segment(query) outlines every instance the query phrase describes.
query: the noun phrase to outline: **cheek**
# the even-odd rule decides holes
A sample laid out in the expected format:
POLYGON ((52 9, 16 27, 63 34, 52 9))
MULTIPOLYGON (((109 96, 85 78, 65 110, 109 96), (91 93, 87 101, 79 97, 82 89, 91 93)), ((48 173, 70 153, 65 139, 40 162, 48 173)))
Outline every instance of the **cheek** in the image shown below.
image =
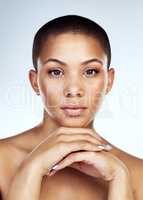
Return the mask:
POLYGON ((94 86, 93 91, 94 89, 94 95, 95 93, 97 97, 98 97, 102 96, 105 92, 106 86, 106 81, 103 79, 99 79, 101 78, 97 79, 95 85, 92 86, 94 86))
POLYGON ((46 80, 44 81, 40 84, 41 86, 41 95, 43 103, 47 106, 51 106, 52 109, 52 107, 54 108, 58 106, 60 104, 62 95, 62 85, 58 83, 58 84, 53 82, 47 81, 46 80))
POLYGON ((106 84, 106 82, 104 78, 98 77, 100 78, 97 78, 94 82, 93 84, 92 82, 92 87, 88 87, 90 88, 88 91, 88 98, 89 96, 88 102, 91 109, 92 112, 92 110, 94 111, 98 110, 98 109, 100 106, 102 102, 103 98, 105 94, 106 84))

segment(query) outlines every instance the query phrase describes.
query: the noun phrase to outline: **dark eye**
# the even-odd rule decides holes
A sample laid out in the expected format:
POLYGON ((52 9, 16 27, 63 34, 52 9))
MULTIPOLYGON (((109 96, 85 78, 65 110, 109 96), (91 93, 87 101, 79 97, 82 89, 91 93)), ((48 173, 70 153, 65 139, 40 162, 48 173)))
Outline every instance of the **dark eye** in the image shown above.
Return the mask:
POLYGON ((90 69, 86 70, 87 77, 88 76, 95 76, 98 72, 98 70, 96 69, 90 69))
POLYGON ((49 70, 48 73, 50 76, 58 77, 62 75, 62 71, 58 70, 59 69, 55 69, 53 70, 49 70))

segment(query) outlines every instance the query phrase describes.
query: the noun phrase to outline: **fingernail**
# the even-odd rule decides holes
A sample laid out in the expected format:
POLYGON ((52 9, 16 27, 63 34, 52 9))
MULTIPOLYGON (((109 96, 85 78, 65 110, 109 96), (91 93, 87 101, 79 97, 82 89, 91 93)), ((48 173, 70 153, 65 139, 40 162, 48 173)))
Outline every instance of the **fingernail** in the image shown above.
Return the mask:
POLYGON ((104 149, 106 148, 102 145, 98 145, 96 146, 100 149, 104 149))
POLYGON ((56 170, 52 170, 49 174, 49 176, 50 176, 54 175, 57 171, 56 170))
POLYGON ((105 144, 104 146, 106 150, 111 150, 113 147, 109 144, 105 144))
POLYGON ((51 169, 56 170, 57 170, 59 166, 60 165, 56 165, 51 169))
POLYGON ((101 145, 97 145, 98 148, 102 150, 105 149, 103 150, 107 150, 107 151, 112 149, 113 147, 109 144, 103 144, 101 145))

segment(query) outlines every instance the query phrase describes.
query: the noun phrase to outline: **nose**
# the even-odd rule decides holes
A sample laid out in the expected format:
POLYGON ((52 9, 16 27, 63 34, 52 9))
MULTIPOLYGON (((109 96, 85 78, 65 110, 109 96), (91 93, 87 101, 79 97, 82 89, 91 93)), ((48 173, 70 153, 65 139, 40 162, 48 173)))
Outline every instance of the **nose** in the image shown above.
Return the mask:
POLYGON ((79 81, 78 83, 76 82, 73 83, 73 81, 69 81, 70 83, 65 87, 64 92, 64 96, 67 97, 83 97, 84 95, 84 88, 82 87, 84 87, 82 83, 79 84, 79 81))
POLYGON ((82 96, 82 91, 78 91, 80 90, 76 91, 78 90, 69 90, 65 92, 65 96, 68 97, 82 97, 83 95, 82 96))

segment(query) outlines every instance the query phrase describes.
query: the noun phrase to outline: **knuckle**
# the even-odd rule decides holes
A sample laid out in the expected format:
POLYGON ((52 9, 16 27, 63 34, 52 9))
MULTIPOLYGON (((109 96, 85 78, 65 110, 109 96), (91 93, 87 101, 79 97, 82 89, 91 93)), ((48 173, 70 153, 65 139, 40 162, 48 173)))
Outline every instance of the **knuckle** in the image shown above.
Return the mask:
POLYGON ((62 131, 63 133, 64 127, 59 127, 57 130, 57 134, 61 133, 62 131))
POLYGON ((72 151, 76 151, 82 148, 83 147, 80 147, 79 143, 72 141, 74 142, 66 142, 66 144, 65 144, 68 150, 72 151))
POLYGON ((91 139, 91 135, 89 134, 85 134, 85 139, 90 140, 91 139))
POLYGON ((101 141, 101 138, 97 132, 93 129, 88 128, 89 132, 91 135, 92 136, 96 138, 97 140, 101 141))
POLYGON ((62 150, 65 145, 65 142, 63 141, 59 141, 57 145, 60 151, 61 150, 62 150))
POLYGON ((68 155, 67 159, 71 159, 70 160, 72 159, 72 161, 75 157, 75 153, 70 153, 72 154, 68 155))
POLYGON ((95 156, 95 152, 89 152, 90 156, 92 157, 93 156, 94 157, 95 156))
POLYGON ((81 148, 85 148, 89 146, 89 142, 85 141, 81 141, 79 144, 80 149, 81 148))
POLYGON ((87 128, 87 130, 89 133, 93 133, 93 130, 91 128, 87 128))
POLYGON ((60 141, 64 139, 65 134, 61 133, 62 134, 58 134, 57 137, 57 141, 60 141))
POLYGON ((92 129, 89 129, 89 131, 92 135, 96 135, 96 131, 92 129))
POLYGON ((72 162, 76 162, 77 158, 77 155, 74 153, 70 155, 70 159, 72 162))

